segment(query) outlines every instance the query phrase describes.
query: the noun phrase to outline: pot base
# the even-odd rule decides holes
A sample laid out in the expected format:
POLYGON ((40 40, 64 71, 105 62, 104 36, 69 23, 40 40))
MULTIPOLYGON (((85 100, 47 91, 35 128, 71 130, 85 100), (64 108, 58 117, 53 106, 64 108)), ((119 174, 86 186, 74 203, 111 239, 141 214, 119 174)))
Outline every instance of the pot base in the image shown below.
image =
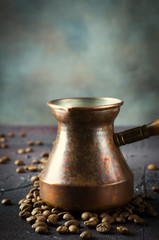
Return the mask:
POLYGON ((132 198, 134 193, 133 182, 132 180, 127 181, 119 182, 112 184, 92 187, 88 186, 77 186, 59 185, 49 184, 45 182, 40 178, 40 194, 42 199, 46 204, 59 209, 70 211, 81 211, 90 210, 97 211, 114 208, 120 207, 124 205, 129 202, 132 198))

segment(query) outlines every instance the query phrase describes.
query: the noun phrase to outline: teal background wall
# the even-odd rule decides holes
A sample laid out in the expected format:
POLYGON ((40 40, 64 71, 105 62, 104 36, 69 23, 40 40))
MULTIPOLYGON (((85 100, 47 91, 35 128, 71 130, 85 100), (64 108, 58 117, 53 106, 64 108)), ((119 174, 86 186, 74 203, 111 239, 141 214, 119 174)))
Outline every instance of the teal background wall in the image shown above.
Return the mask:
POLYGON ((0 0, 0 97, 0 124, 29 125, 54 125, 56 122, 51 113, 50 109, 46 106, 46 102, 52 99, 67 97, 98 96, 116 97, 124 100, 125 104, 122 106, 120 114, 116 121, 116 125, 140 124, 144 124, 158 118, 159 112, 159 1, 137 0, 54 0, 50 1, 34 0, 0 0))

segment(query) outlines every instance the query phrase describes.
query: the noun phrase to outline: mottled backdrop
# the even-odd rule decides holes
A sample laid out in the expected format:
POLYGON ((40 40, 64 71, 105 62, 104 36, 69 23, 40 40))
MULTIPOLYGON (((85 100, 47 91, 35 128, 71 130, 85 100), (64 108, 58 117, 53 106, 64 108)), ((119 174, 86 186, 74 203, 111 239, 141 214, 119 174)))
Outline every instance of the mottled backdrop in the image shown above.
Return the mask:
POLYGON ((116 122, 117 125, 138 124, 143 124, 159 117, 159 1, 148 0, 56 0, 0 0, 0 124, 18 124, 49 125, 57 123, 51 114, 50 109, 46 106, 46 102, 51 99, 66 97, 89 96, 103 96, 116 97, 124 100, 125 103, 116 122))

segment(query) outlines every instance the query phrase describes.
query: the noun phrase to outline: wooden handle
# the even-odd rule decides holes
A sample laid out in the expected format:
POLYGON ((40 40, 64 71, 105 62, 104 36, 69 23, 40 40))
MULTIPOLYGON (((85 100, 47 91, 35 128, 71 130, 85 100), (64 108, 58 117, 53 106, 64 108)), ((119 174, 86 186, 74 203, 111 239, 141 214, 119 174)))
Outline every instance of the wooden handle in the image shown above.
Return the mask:
POLYGON ((114 141, 117 146, 119 146, 131 143, 142 140, 149 137, 159 135, 159 119, 156 120, 146 125, 141 126, 136 128, 130 129, 122 132, 116 133, 114 135, 114 141))

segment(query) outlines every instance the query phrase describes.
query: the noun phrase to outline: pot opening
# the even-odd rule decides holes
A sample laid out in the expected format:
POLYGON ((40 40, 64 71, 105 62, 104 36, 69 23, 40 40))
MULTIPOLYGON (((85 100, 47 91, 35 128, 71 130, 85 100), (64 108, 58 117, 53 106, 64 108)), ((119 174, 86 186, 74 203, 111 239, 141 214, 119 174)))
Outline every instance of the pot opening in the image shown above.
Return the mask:
POLYGON ((118 107, 122 105, 123 103, 123 101, 119 99, 115 98, 103 97, 86 97, 82 98, 65 98, 61 99, 53 100, 47 103, 48 105, 49 106, 53 108, 60 108, 69 110, 70 109, 84 109, 88 110, 95 109, 104 109, 118 107))

